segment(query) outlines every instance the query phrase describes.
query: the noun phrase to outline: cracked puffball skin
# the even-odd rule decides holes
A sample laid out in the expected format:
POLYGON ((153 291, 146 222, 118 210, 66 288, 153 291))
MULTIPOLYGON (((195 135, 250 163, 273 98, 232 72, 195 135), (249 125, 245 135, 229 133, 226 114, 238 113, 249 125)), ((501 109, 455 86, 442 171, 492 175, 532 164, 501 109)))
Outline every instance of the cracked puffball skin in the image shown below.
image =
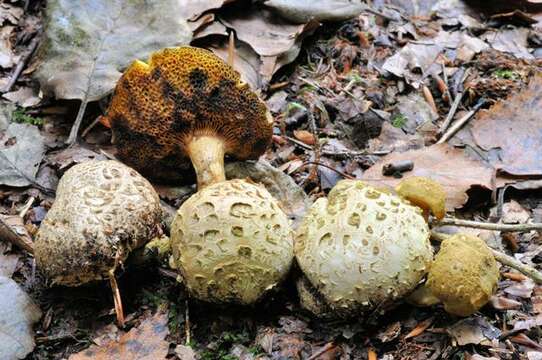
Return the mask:
POLYGON ((449 313, 461 316, 469 316, 478 310, 487 303, 496 290, 499 277, 499 271, 494 256, 485 242, 477 237, 465 234, 456 234, 444 240, 439 251, 436 256, 428 276, 427 286, 438 299, 443 302, 445 310, 449 313))
POLYGON ((296 233, 295 244, 295 253, 297 261, 312 288, 301 293, 308 296, 315 292, 319 295, 317 300, 300 297, 302 305, 315 314, 333 313, 336 317, 348 317, 379 308, 384 308, 413 290, 428 271, 431 263, 433 252, 429 240, 429 229, 419 209, 397 196, 374 188, 360 181, 350 180, 342 180, 330 192, 328 198, 321 198, 316 201, 296 233), (313 306, 323 301, 328 309, 315 311, 313 306))
POLYGON ((252 304, 286 277, 293 260, 293 236, 287 216, 280 208, 278 203, 263 186, 257 185, 244 180, 231 180, 210 185, 201 190, 184 202, 178 211, 171 229, 172 265, 180 270, 183 281, 191 294, 201 300, 218 303, 252 304))
POLYGON ((161 209, 158 195, 148 181, 134 170, 116 161, 90 161, 74 166, 66 172, 59 182, 56 198, 40 227, 35 242, 35 256, 38 268, 56 285, 75 286, 96 280, 108 279, 108 272, 126 259, 130 251, 143 245, 157 234, 161 218, 161 209))

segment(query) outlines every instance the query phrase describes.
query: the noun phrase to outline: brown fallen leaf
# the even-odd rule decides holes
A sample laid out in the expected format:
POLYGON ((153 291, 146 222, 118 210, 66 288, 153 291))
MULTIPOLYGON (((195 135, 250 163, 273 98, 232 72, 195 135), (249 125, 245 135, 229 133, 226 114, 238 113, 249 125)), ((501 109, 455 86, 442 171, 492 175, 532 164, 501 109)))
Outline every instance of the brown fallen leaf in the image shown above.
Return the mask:
POLYGON ((507 310, 518 309, 522 307, 522 303, 518 301, 510 299, 506 297, 502 296, 492 296, 490 300, 490 303, 492 307, 498 310, 507 310))
POLYGON ((118 341, 111 341, 106 343, 101 346, 93 345, 86 349, 76 354, 70 355, 69 360, 107 360, 111 359, 128 360, 136 359, 139 360, 156 360, 165 359, 168 353, 169 343, 165 338, 169 332, 167 327, 168 315, 166 312, 159 311, 153 315, 143 320, 139 326, 133 328, 128 332, 121 335, 118 341))
POLYGON ((527 88, 520 92, 498 102, 486 111, 480 111, 472 124, 472 132, 474 139, 479 146, 485 150, 500 148, 500 153, 496 164, 497 168, 514 175, 542 175, 542 127, 540 119, 542 115, 542 74, 538 73, 532 79, 527 88))
POLYGON ((24 225, 23 219, 17 215, 6 215, 0 214, 0 238, 4 239, 33 254, 33 241, 24 225))
POLYGON ((431 325, 435 318, 431 317, 418 323, 415 328, 410 331, 404 338, 405 340, 410 338, 415 337, 421 334, 431 325))
POLYGON ((368 352, 368 360, 377 360, 377 354, 374 349, 369 349, 368 352))
POLYGON ((294 137, 299 140, 308 145, 313 145, 317 142, 314 136, 311 132, 304 130, 294 130, 294 137))
POLYGON ((519 334, 511 337, 510 336, 510 340, 515 343, 519 344, 535 349, 539 351, 542 351, 542 345, 539 344, 531 339, 526 335, 522 333, 519 334))
POLYGON ((374 165, 365 171, 361 179, 367 181, 394 187, 402 180, 391 177, 382 176, 382 167, 386 164, 411 159, 414 163, 414 170, 402 174, 406 177, 415 176, 428 177, 440 183, 447 193, 446 204, 448 210, 461 207, 468 199, 467 191, 472 187, 476 186, 492 190, 494 186, 494 169, 478 161, 468 158, 462 150, 454 148, 446 144, 439 144, 416 150, 412 150, 400 153, 394 152, 384 157, 374 165))
POLYGON ((250 45, 261 58, 262 64, 260 71, 265 81, 269 81, 274 73, 283 66, 293 61, 299 53, 302 39, 307 36, 313 33, 320 24, 316 21, 311 21, 306 24, 293 24, 286 21, 278 16, 268 9, 256 6, 241 11, 223 13, 220 17, 221 22, 229 28, 233 28, 238 39, 245 42, 250 45))

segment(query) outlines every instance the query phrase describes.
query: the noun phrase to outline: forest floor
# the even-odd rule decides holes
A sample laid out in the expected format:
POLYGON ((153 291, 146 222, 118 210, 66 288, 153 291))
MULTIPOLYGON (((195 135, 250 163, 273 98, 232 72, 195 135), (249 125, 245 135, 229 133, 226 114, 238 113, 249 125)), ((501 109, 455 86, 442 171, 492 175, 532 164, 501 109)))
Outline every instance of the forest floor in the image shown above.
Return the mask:
MULTIPOLYGON (((533 0, 470 7, 459 1, 395 1, 376 0, 349 20, 293 25, 267 12, 261 16, 263 4, 210 5, 205 20, 191 27, 191 45, 211 48, 224 55, 230 30, 236 32, 236 67, 267 103, 275 119, 272 147, 259 159, 292 178, 304 194, 297 204, 286 204, 301 219, 309 202, 326 195, 341 178, 354 178, 394 186, 402 176, 430 176, 446 188, 448 216, 500 224, 542 224, 542 9, 533 0), (277 54, 298 53, 293 62, 283 64, 280 56, 263 54, 269 47, 277 54), (391 165, 395 170, 383 176, 383 165, 391 165), (413 170, 400 169, 405 162, 413 164, 413 170), (256 16, 247 20, 248 7, 256 16), (251 26, 261 34, 250 36, 251 26)), ((239 359, 529 359, 542 359, 542 285, 504 265, 500 267, 501 278, 490 302, 475 314, 464 319, 446 313, 441 306, 417 307, 404 303, 385 313, 345 320, 319 320, 300 308, 293 282, 297 268, 281 288, 252 307, 218 307, 189 298, 174 271, 158 260, 126 265, 118 280, 127 319, 125 329, 117 328, 110 286, 106 281, 74 288, 48 287, 31 254, 7 241, 10 230, 30 243, 54 200, 58 180, 69 167, 87 160, 115 157, 109 129, 94 121, 106 111, 110 96, 87 102, 78 143, 68 147, 65 143, 81 105, 81 97, 57 98, 33 75, 49 59, 42 44, 49 35, 44 1, 8 1, 0 4, 0 85, 0 152, 14 169, 0 168, 0 277, 14 280, 39 308, 21 304, 37 318, 30 334, 11 334, 30 344, 27 359, 239 359)), ((482 238, 492 247, 542 271, 542 232, 533 230, 506 231, 460 228, 482 238)), ((171 211, 196 190, 193 185, 156 184, 158 194, 171 211)), ((0 304, 11 304, 21 299, 1 288, 0 304)), ((455 233, 459 226, 450 225, 439 229, 455 233)), ((13 331, 0 322, 0 334, 13 331)), ((321 1, 332 6, 341 1, 321 1)))

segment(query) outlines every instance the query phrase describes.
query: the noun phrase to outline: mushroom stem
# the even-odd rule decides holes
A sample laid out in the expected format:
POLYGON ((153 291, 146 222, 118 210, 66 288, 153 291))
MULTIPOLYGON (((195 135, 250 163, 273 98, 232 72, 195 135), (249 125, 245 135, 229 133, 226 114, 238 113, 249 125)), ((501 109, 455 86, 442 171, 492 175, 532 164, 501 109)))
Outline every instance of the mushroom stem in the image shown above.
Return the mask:
POLYGON ((205 136, 195 136, 188 142, 187 151, 197 176, 198 190, 200 190, 209 185, 218 182, 225 181, 224 161, 225 149, 225 145, 223 140, 215 136, 203 135, 205 136))

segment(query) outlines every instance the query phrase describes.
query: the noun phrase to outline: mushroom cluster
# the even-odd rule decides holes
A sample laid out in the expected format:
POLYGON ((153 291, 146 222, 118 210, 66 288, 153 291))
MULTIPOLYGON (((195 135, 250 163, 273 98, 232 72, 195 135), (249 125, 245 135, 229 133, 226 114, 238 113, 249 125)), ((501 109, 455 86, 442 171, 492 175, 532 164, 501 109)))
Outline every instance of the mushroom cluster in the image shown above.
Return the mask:
POLYGON ((186 166, 192 164, 197 178, 198 192, 182 204, 172 224, 171 240, 172 264, 180 270, 183 281, 192 295, 203 300, 221 302, 253 303, 285 277, 293 260, 293 237, 288 218, 278 203, 264 187, 242 180, 225 181, 224 160, 225 155, 241 160, 258 158, 270 144, 273 120, 264 103, 241 81, 238 73, 211 52, 203 49, 183 47, 165 49, 153 54, 147 64, 137 60, 126 70, 117 85, 113 99, 104 121, 110 125, 122 159, 146 174, 159 175, 171 178, 186 176, 186 166))
MULTIPOLYGON (((294 235, 290 222, 281 205, 264 187, 247 180, 225 180, 224 156, 243 160, 258 158, 271 142, 273 120, 265 105, 232 68, 210 52, 202 49, 183 47, 164 49, 153 54, 148 62, 134 61, 119 80, 110 106, 102 121, 110 126, 122 160, 148 176, 163 179, 187 179, 196 175, 198 191, 180 206, 172 223, 170 243, 163 248, 171 249, 171 265, 180 271, 180 279, 194 298, 217 303, 253 304, 286 277, 295 257, 302 272, 297 284, 302 306, 318 316, 345 317, 388 308, 415 289, 433 265, 426 285, 445 305, 446 310, 459 315, 472 313, 486 302, 494 289, 498 274, 491 252, 476 239, 463 236, 446 241, 434 262, 427 220, 430 210, 436 218, 443 218, 445 194, 440 185, 426 178, 412 177, 401 182, 394 192, 353 180, 343 180, 332 189, 328 196, 315 202, 294 235), (462 285, 452 290, 450 280, 462 285)), ((149 183, 133 169, 114 161, 92 162, 74 166, 60 181, 56 200, 39 230, 35 252, 38 265, 54 283, 72 286, 108 277, 115 292, 115 306, 122 324, 122 311, 114 272, 132 250, 143 245, 157 235, 161 214, 159 198, 149 183)))
POLYGON ((355 180, 342 180, 332 189, 327 198, 317 199, 297 232, 295 240, 295 253, 297 261, 307 279, 302 279, 298 284, 302 305, 317 315, 324 315, 330 312, 337 316, 349 316, 378 308, 385 308, 396 300, 412 291, 428 271, 433 253, 429 240, 429 230, 420 208, 411 205, 400 197, 355 180))
MULTIPOLYGON (((149 182, 134 170, 116 161, 90 161, 74 166, 65 173, 59 183, 55 200, 40 227, 34 245, 34 252, 37 265, 52 283, 67 286, 76 286, 95 280, 110 279, 115 292, 116 288, 114 272, 126 259, 132 250, 142 246, 158 234, 162 211, 160 205, 159 197, 149 182)), ((120 297, 115 296, 116 307, 121 310, 120 297)), ((122 318, 121 312, 117 315, 122 318)))

